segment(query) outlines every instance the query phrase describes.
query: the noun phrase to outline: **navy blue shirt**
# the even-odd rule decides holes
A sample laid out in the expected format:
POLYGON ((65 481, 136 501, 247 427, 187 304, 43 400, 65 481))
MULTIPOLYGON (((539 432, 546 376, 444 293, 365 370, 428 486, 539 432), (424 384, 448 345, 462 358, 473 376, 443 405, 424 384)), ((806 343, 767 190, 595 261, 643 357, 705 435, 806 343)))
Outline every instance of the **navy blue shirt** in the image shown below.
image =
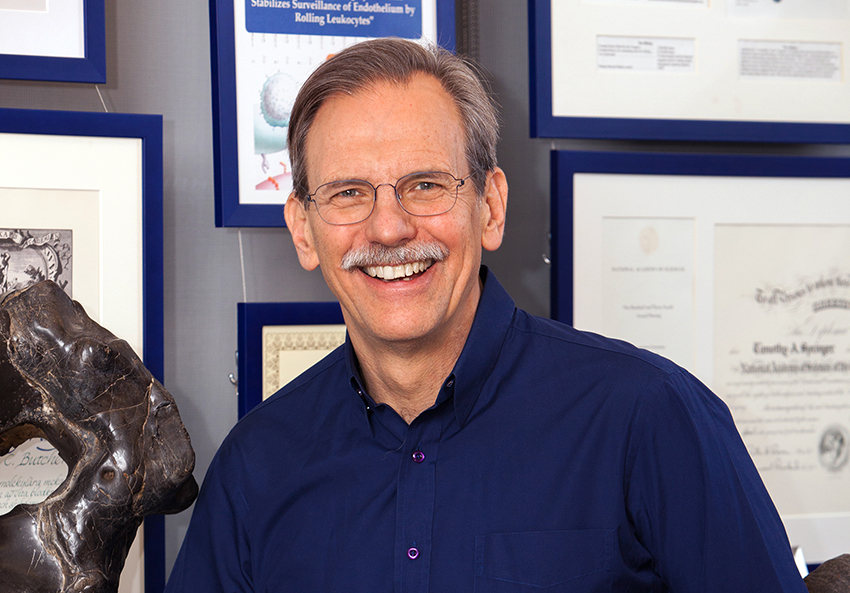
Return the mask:
POLYGON ((651 353, 520 311, 493 276, 484 269, 485 286, 471 333, 451 375, 444 380, 435 404, 408 425, 390 407, 373 402, 363 386, 351 346, 348 342, 243 418, 226 438, 209 469, 182 548, 167 587, 168 592, 318 592, 409 593, 500 592, 806 592, 793 560, 784 528, 723 403, 686 371, 651 353))

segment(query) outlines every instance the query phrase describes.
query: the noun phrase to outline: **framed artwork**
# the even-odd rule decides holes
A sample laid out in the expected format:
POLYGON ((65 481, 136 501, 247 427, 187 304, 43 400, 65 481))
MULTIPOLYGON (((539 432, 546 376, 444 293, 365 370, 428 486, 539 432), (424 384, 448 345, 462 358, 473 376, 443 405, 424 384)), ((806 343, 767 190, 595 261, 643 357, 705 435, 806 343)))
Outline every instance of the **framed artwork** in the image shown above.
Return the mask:
POLYGON ((104 0, 65 0, 61 2, 50 2, 46 0, 0 0, 0 78, 11 79, 100 83, 106 82, 105 18, 104 0))
MULTIPOLYGON (((6 291, 46 277, 55 281, 85 308, 90 317, 130 344, 156 378, 163 379, 162 116, 139 115, 0 109, 0 238, 0 283, 6 291)), ((121 581, 121 591, 160 593, 165 585, 164 518, 156 516, 145 519, 144 537, 137 538, 129 554, 121 581)), ((50 479, 63 481, 68 470, 46 441, 34 444, 38 455, 53 458, 56 475, 35 477, 46 491, 13 494, 37 496, 28 502, 38 502, 52 491, 50 479)), ((0 471, 8 469, 6 461, 0 471)))
POLYGON ((666 356, 692 372, 725 401, 784 522, 792 544, 801 548, 807 561, 818 563, 842 553, 850 543, 850 336, 850 159, 764 156, 563 152, 553 152, 553 315, 579 328, 619 338, 666 356))
POLYGON ((310 303, 238 303, 238 417, 241 418, 257 405, 343 343, 345 339, 346 331, 340 307, 337 302, 314 302, 310 303))
POLYGON ((536 137, 775 142, 847 143, 850 139, 850 80, 847 75, 846 49, 850 43, 850 6, 844 0, 824 0, 820 2, 754 0, 529 0, 531 134, 536 137))
POLYGON ((213 100, 213 132, 216 204, 216 227, 284 227, 283 205, 291 190, 291 176, 286 141, 290 109, 299 88, 316 66, 336 52, 366 38, 396 36, 433 42, 453 49, 455 34, 455 0, 387 0, 381 3, 340 1, 313 3, 290 0, 260 0, 248 2, 229 0, 210 0, 213 100))

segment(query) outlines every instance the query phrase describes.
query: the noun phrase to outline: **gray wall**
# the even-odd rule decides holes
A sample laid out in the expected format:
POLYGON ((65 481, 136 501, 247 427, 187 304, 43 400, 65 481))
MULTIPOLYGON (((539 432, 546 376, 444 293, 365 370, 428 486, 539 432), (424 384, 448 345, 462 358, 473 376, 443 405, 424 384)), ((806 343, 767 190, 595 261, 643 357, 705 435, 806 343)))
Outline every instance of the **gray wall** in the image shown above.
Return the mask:
MULTIPOLYGON (((106 0, 108 82, 100 87, 108 111, 164 115, 165 384, 175 396, 197 452, 197 476, 201 479, 216 449, 236 419, 236 396, 227 374, 236 372, 236 303, 242 300, 241 239, 249 301, 296 301, 333 299, 318 273, 305 273, 299 266, 286 229, 216 229, 214 223, 209 25, 207 0, 106 0)), ((505 122, 499 157, 510 183, 509 218, 504 246, 485 258, 520 306, 540 315, 548 315, 549 270, 542 258, 548 252, 549 198, 549 149, 704 151, 850 155, 849 146, 737 146, 591 141, 549 141, 528 138, 528 64, 527 9, 525 0, 480 0, 480 60, 490 72, 505 122)), ((88 111, 103 111, 94 85, 0 81, 0 107, 88 111)), ((167 519, 167 559, 171 567, 189 520, 188 512, 167 519)))

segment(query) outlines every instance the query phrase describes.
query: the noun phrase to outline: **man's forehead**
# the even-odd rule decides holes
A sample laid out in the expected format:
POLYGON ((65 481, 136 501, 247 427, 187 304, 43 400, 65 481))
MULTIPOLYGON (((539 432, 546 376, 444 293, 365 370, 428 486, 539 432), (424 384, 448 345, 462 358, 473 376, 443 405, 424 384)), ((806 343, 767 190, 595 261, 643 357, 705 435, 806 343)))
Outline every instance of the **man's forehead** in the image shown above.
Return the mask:
POLYGON ((309 169, 329 151, 341 150, 346 156, 369 152, 370 145, 388 141, 398 142, 403 150, 426 146, 440 151, 448 141, 452 153, 464 154, 465 137, 460 112, 452 97, 444 88, 437 78, 429 74, 417 73, 407 81, 377 80, 352 93, 340 93, 328 97, 318 111, 307 133, 305 145, 305 161, 309 169))
MULTIPOLYGON (((402 81, 385 78, 379 78, 369 82, 356 91, 348 93, 342 92, 329 95, 318 111, 316 117, 324 111, 332 110, 336 104, 347 99, 354 99, 365 98, 371 100, 378 100, 389 94, 401 97, 414 94, 426 88, 446 100, 441 104, 444 110, 451 112, 457 112, 457 108, 450 94, 436 77, 430 74, 422 72, 416 72, 406 79, 402 81)), ((369 110, 372 105, 368 104, 362 106, 364 110, 369 110)))

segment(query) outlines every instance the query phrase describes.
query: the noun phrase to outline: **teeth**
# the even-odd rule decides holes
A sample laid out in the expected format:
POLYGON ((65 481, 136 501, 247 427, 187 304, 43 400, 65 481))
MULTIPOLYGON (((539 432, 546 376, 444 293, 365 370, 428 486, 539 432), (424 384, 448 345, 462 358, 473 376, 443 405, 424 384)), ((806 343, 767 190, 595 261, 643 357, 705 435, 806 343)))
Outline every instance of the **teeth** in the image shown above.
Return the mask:
POLYGON ((412 276, 428 269, 434 262, 430 259, 426 260, 420 261, 394 266, 368 266, 363 269, 368 275, 388 281, 396 279, 407 279, 412 276))

